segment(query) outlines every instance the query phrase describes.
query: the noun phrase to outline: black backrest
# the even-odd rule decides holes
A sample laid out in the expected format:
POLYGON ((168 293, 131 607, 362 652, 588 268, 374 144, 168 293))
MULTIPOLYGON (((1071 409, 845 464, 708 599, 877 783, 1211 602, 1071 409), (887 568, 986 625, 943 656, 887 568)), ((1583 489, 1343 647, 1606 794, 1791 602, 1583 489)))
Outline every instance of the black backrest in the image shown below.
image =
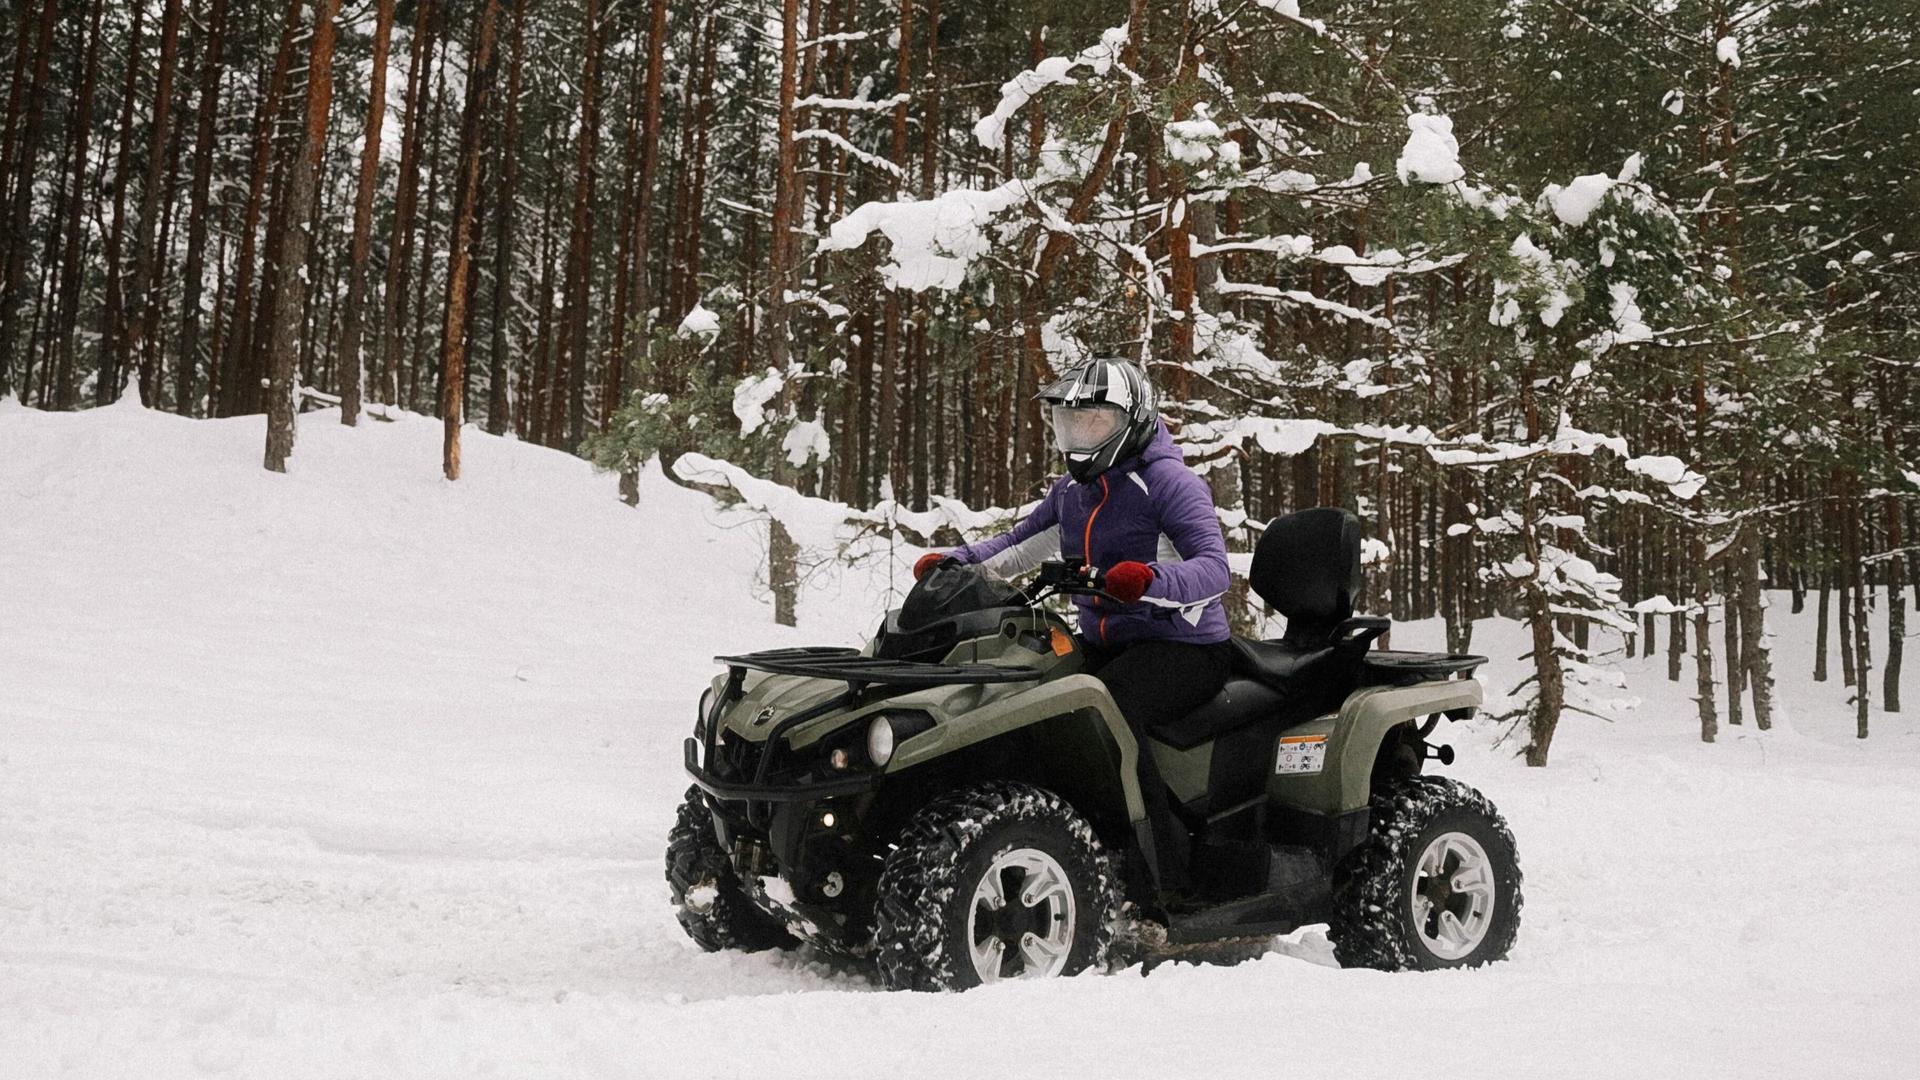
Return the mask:
POLYGON ((1320 507, 1300 511, 1272 520, 1256 545, 1249 576, 1252 590, 1289 621, 1283 641, 1296 646, 1326 645, 1337 627, 1352 615, 1355 598, 1361 589, 1360 526, 1354 514, 1336 507, 1320 507))

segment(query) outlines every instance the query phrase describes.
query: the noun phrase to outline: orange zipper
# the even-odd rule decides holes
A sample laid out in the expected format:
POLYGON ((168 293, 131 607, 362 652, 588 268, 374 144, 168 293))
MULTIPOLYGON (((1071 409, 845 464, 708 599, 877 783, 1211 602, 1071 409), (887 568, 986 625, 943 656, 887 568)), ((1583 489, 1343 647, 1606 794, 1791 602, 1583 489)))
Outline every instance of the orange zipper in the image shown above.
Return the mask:
MULTIPOLYGON (((1103 474, 1100 478, 1103 492, 1101 500, 1090 513, 1083 535, 1083 558, 1088 565, 1093 565, 1091 549, 1091 533, 1098 514, 1108 500, 1110 491, 1107 477, 1103 474)), ((1106 616, 1103 612, 1100 619, 1099 632, 1102 644, 1106 643, 1106 616)), ((1092 603, 1096 608, 1100 606, 1100 598, 1095 596, 1092 603)))
POLYGON ((1110 494, 1107 477, 1102 474, 1101 479, 1103 491, 1102 498, 1090 514, 1083 536, 1083 556, 1088 565, 1092 565, 1091 544, 1091 534, 1093 526, 1099 512, 1104 506, 1110 494))

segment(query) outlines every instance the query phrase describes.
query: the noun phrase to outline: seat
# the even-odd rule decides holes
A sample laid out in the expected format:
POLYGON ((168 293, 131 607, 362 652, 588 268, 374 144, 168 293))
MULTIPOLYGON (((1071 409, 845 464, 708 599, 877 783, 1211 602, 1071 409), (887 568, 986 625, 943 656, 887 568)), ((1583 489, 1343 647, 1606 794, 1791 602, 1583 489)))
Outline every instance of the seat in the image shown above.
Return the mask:
POLYGON ((1286 633, 1277 642, 1233 638, 1232 676, 1214 699, 1179 720, 1152 728, 1151 735, 1175 749, 1185 750, 1263 721, 1286 716, 1293 722, 1316 715, 1343 699, 1357 679, 1360 657, 1335 642, 1337 632, 1351 616, 1361 580, 1359 523, 1353 514, 1338 508, 1314 508, 1277 518, 1269 524, 1255 550, 1248 579, 1256 593, 1287 619, 1286 633))
POLYGON ((1241 677, 1230 677, 1220 692, 1203 706, 1174 721, 1151 728, 1150 735, 1176 750, 1186 750, 1233 730, 1276 715, 1285 701, 1282 695, 1261 682, 1241 677))
POLYGON ((1268 642, 1234 637, 1232 644, 1234 648, 1233 667, 1236 672, 1283 693, 1294 691, 1310 679, 1336 652, 1331 646, 1300 648, 1281 641, 1268 642))

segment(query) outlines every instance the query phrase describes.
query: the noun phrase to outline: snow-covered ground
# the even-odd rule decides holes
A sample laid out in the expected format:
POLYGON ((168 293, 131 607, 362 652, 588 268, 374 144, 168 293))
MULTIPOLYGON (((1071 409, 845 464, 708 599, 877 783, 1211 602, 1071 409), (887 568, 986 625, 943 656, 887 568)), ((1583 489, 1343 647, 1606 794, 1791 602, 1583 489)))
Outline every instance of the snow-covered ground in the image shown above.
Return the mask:
MULTIPOLYGON (((797 955, 708 956, 683 939, 667 906, 658 852, 684 783, 678 747, 715 651, 856 638, 877 614, 890 580, 888 567, 823 572, 803 599, 801 631, 779 629, 755 589, 759 536, 700 497, 649 475, 638 512, 614 501, 614 482, 568 456, 468 432, 464 480, 438 479, 438 423, 419 419, 343 430, 326 413, 306 416, 290 476, 260 471, 261 419, 191 422, 125 405, 74 415, 47 415, 0 403, 0 1077, 466 1077, 1009 1076, 1906 1077, 1919 1057, 1920 725, 1876 712, 1874 738, 1857 743, 1841 688, 1808 682, 1810 623, 1776 608, 1785 720, 1769 735, 1736 729, 1713 748, 1697 744, 1687 686, 1667 683, 1660 658, 1628 667, 1641 707, 1611 723, 1570 716, 1546 770, 1525 770, 1481 728, 1458 731, 1459 775, 1485 789, 1511 819, 1527 877, 1525 919, 1513 961, 1475 972, 1394 975, 1338 970, 1316 930, 1278 941, 1268 957, 1233 968, 1177 966, 945 996, 889 994, 797 955)), ((1524 643, 1514 626, 1484 624, 1476 643, 1509 683, 1524 643)), ((1437 627, 1414 626, 1396 644, 1434 643, 1437 627)))

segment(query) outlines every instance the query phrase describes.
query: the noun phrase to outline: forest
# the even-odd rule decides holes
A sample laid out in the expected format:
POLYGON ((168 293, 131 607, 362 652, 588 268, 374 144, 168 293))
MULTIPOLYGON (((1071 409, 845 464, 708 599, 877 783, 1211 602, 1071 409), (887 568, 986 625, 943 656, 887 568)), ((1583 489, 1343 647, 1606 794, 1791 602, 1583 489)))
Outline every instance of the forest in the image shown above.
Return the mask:
MULTIPOLYGON (((186 417, 266 416, 265 468, 287 469, 303 422, 378 423, 406 411, 444 420, 443 474, 458 480, 463 426, 579 454, 622 476, 629 501, 647 461, 712 460, 759 480, 926 544, 957 543, 1037 498, 1055 469, 1033 392, 1064 364, 1099 353, 1145 361, 1188 461, 1208 476, 1232 550, 1249 551, 1264 520, 1302 505, 1345 505, 1367 523, 1370 611, 1445 620, 1452 647, 1470 649, 1474 619, 1503 613, 1531 627, 1531 684, 1512 714, 1532 764, 1544 764, 1563 710, 1607 710, 1609 652, 1665 653, 1669 678, 1693 683, 1700 737, 1771 720, 1776 679, 1809 677, 1848 686, 1862 739, 1878 711, 1898 711, 1920 500, 1920 29, 1910 0, 1013 0, 571 0, 6 0, 1 4, 0 393, 43 411, 94 408, 127 396, 186 417), (1773 653, 1768 604, 1818 605, 1816 656, 1773 653)), ((791 622, 798 542, 772 513, 769 574, 782 619, 791 622)))

